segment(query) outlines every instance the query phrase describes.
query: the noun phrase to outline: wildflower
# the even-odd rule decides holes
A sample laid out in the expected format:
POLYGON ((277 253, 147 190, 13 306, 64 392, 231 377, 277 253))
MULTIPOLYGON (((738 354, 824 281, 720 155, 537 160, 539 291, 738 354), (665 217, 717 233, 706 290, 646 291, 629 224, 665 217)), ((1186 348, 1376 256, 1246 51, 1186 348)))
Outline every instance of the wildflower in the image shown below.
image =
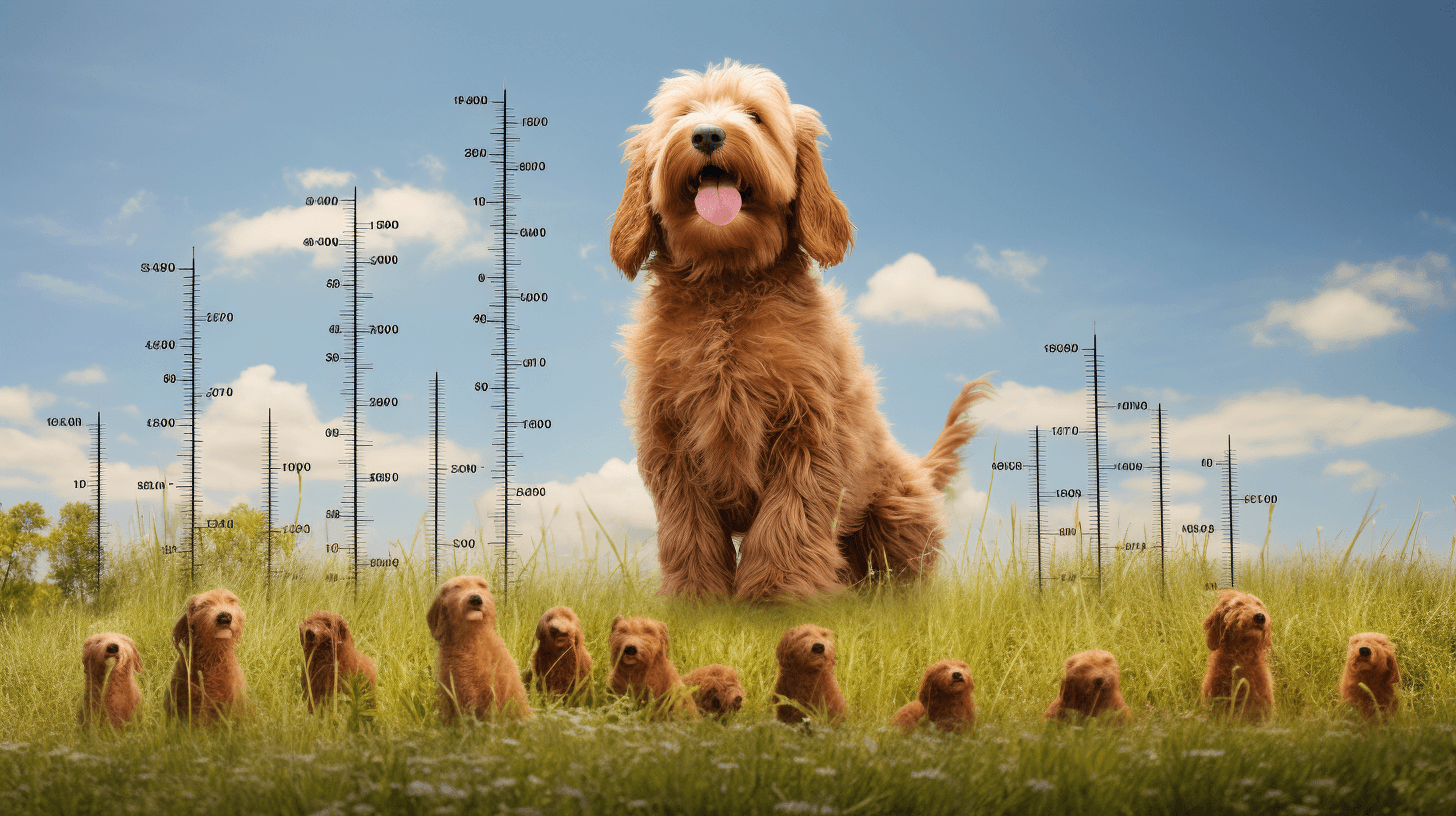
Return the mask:
POLYGON ((1224 756, 1225 752, 1223 749, 1194 749, 1192 750, 1184 751, 1182 755, 1187 756, 1209 758, 1216 758, 1224 756))
POLYGON ((868 753, 875 753, 877 750, 877 743, 873 738, 866 736, 863 741, 863 744, 868 753))
POLYGON ((820 767, 815 770, 816 774, 823 776, 833 776, 837 773, 836 769, 829 767, 820 767))
POLYGON ((931 768, 918 771, 910 773, 911 778, 920 779, 930 779, 943 780, 948 778, 946 774, 938 768, 931 768))
POLYGON ((1049 781, 1044 779, 1028 779, 1026 785, 1036 791, 1041 792, 1049 791, 1054 789, 1055 785, 1049 781))
POLYGON ((515 786, 517 782, 516 778, 504 777, 493 780, 492 785, 497 788, 503 788, 515 786))
POLYGON ((406 788, 406 794, 410 796, 430 796, 435 794, 435 788, 431 783, 419 780, 415 780, 410 782, 406 788))
POLYGON ((815 814, 838 814, 838 809, 828 805, 816 805, 808 802, 784 801, 775 805, 773 809, 780 812, 815 814))
POLYGON ((569 797, 574 798, 580 801, 584 801, 585 797, 582 791, 578 789, 564 785, 557 787, 557 793, 569 797))
POLYGON ((715 762, 715 766, 721 770, 728 771, 736 770, 739 766, 737 763, 731 762, 715 762))
POLYGON ((650 804, 647 800, 637 799, 626 802, 626 806, 633 809, 644 808, 650 804))
POLYGON ((452 798, 461 799, 465 798, 469 795, 467 791, 454 787, 446 783, 439 784, 439 793, 445 796, 452 798))
POLYGON ((356 814, 366 815, 374 812, 376 810, 373 806, 366 803, 359 803, 354 805, 351 809, 356 814))

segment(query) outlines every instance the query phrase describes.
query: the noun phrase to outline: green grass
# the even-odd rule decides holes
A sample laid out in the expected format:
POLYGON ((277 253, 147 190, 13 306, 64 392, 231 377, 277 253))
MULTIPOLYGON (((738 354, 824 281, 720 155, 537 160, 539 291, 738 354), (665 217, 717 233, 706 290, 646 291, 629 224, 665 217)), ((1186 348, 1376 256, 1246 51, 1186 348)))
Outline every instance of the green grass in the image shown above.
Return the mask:
MULTIPOLYGON (((605 684, 607 627, 616 614, 646 614, 667 621, 679 671, 718 661, 740 669, 749 701, 733 723, 649 723, 622 701, 566 710, 532 697, 538 717, 526 723, 440 727, 431 675, 435 649, 423 619, 435 588, 422 559, 400 551, 401 569, 366 579, 358 590, 321 579, 328 566, 292 565, 268 592, 259 578, 208 575, 198 587, 228 586, 240 595, 248 620, 237 650, 248 678, 253 717, 213 731, 198 732, 166 722, 161 703, 174 658, 168 635, 189 590, 150 545, 116 559, 103 600, 94 606, 63 605, 0 621, 0 812, 320 813, 517 811, 548 813, 1229 812, 1456 812, 1456 575, 1450 562, 1396 536, 1375 556, 1354 556, 1352 543, 1247 564, 1239 584, 1264 599, 1273 618, 1276 717, 1263 727, 1224 725, 1201 710, 1197 694, 1207 655, 1200 623, 1213 602, 1204 542, 1185 542, 1170 556, 1167 592, 1163 592, 1150 552, 1117 559, 1100 594, 1083 582, 1056 583, 1039 595, 1015 557, 946 564, 935 579, 913 587, 874 586, 811 604, 768 606, 673 601, 655 596, 655 579, 617 542, 607 540, 612 570, 556 568, 537 552, 506 599, 497 591, 501 633, 519 664, 528 660, 536 618, 548 606, 568 603, 581 615, 600 684, 605 684), (783 629, 807 621, 837 631, 840 682, 851 707, 850 723, 839 730, 790 728, 770 722, 774 647, 783 629), (350 620, 360 647, 379 661, 379 710, 362 718, 342 705, 325 716, 308 716, 301 701, 298 621, 316 607, 337 610, 350 620), (81 690, 80 643, 97 631, 121 631, 136 640, 144 660, 142 721, 124 734, 82 733, 74 723, 81 690), (1108 648, 1121 662, 1124 694, 1137 715, 1131 727, 1048 728, 1040 722, 1068 655, 1089 648, 1108 648), (1336 688, 1348 635, 1373 629, 1391 636, 1402 663, 1404 709, 1396 721, 1374 728, 1356 724, 1338 703, 1336 688), (894 711, 913 696, 925 666, 952 655, 972 666, 979 717, 973 734, 902 736, 885 728, 894 711)), ((1079 571, 1085 564, 1065 554, 1058 571, 1079 571)))

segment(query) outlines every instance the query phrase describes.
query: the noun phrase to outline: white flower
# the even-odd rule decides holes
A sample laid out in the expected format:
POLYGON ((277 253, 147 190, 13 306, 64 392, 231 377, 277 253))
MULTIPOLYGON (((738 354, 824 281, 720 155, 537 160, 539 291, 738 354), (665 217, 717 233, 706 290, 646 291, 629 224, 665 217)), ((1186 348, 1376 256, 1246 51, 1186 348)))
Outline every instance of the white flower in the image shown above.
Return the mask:
POLYGON ((373 806, 366 803, 359 803, 350 808, 354 813, 361 814, 368 814, 372 813, 376 810, 373 806))
POLYGON ((1225 751, 1221 749, 1194 749, 1182 752, 1184 756, 1211 758, 1216 758, 1224 756, 1225 751))
POLYGON ((502 788, 514 786, 517 782, 516 778, 502 777, 493 780, 492 785, 497 788, 502 788))
POLYGON ((419 780, 415 780, 410 782, 406 788, 406 794, 410 796, 430 796, 435 794, 435 788, 431 783, 419 780))
POLYGON ((1049 791, 1054 789, 1055 785, 1048 780, 1040 779, 1028 779, 1026 785, 1036 791, 1041 792, 1049 791))
POLYGON ((829 767, 820 767, 815 770, 816 774, 823 776, 833 776, 837 773, 836 769, 829 767))
POLYGON ((715 762, 715 766, 721 770, 728 771, 736 770, 739 766, 738 763, 732 762, 715 762))
POLYGON ((1306 784, 1311 787, 1320 788, 1333 788, 1336 784, 1336 780, 1329 778, 1309 780, 1306 784))
POLYGON ((931 768, 913 772, 910 774, 911 778, 920 779, 930 779, 943 780, 948 778, 946 774, 939 768, 931 768))
POLYGON ((838 809, 828 805, 816 805, 808 802, 784 801, 775 805, 773 809, 780 812, 815 814, 838 814, 838 809))
POLYGON ((877 750, 877 743, 873 738, 866 736, 863 741, 863 744, 866 750, 870 753, 875 753, 877 750))
POLYGON ((637 799, 626 802, 626 807, 635 809, 648 807, 650 803, 647 800, 637 799))
POLYGON ((453 798, 461 799, 465 798, 469 795, 467 791, 454 787, 446 783, 439 784, 439 791, 442 795, 453 798))

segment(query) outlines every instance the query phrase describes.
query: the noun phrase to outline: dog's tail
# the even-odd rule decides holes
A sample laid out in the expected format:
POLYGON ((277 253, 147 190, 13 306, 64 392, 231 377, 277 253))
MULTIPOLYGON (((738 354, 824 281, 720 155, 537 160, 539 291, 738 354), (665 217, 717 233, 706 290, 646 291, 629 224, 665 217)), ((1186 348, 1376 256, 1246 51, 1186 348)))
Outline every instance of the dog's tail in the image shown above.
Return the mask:
POLYGON ((963 416, 974 403, 990 398, 994 395, 995 391, 987 375, 964 385, 950 408, 944 428, 928 453, 922 459, 930 471, 935 490, 942 490, 948 485, 960 469, 959 449, 979 432, 979 424, 963 416))

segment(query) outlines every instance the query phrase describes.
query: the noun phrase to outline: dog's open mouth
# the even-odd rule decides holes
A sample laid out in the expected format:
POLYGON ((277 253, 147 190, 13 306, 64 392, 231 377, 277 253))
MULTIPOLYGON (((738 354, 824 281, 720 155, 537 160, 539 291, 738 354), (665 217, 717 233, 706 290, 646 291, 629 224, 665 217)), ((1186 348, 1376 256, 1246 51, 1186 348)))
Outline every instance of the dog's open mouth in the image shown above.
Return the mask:
POLYGON ((711 223, 720 226, 730 223, 738 214, 742 206, 743 199, 752 196, 752 187, 746 187, 740 192, 737 180, 715 165, 706 165, 701 171, 697 180, 697 190, 694 200, 695 208, 700 216, 711 223))

